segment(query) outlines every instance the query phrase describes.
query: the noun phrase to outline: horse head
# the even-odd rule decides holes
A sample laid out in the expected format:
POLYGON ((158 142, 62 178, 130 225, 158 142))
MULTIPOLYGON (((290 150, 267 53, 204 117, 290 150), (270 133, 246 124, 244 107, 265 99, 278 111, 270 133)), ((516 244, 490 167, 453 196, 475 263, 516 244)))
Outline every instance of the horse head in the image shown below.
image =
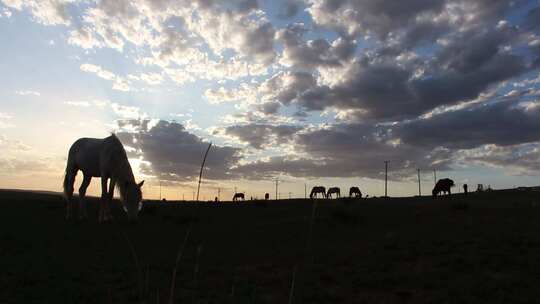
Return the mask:
POLYGON ((137 221, 139 211, 142 209, 142 193, 141 189, 144 183, 144 180, 138 184, 134 182, 130 183, 130 182, 126 183, 125 188, 125 195, 123 199, 123 208, 127 215, 129 220, 137 221))

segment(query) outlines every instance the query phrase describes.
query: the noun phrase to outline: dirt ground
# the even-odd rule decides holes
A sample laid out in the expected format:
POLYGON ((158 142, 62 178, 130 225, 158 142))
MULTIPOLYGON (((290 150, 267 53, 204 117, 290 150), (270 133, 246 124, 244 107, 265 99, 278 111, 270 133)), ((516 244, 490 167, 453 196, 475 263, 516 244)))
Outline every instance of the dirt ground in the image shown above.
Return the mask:
POLYGON ((369 303, 531 303, 540 301, 540 192, 510 190, 436 198, 424 197, 348 200, 291 200, 237 203, 146 203, 138 223, 128 223, 119 206, 114 207, 115 222, 106 224, 97 224, 97 199, 91 199, 89 206, 89 217, 86 221, 64 220, 65 206, 60 194, 1 190, 0 195, 0 303, 169 303, 175 262, 179 256, 174 287, 174 303, 290 303, 369 303))

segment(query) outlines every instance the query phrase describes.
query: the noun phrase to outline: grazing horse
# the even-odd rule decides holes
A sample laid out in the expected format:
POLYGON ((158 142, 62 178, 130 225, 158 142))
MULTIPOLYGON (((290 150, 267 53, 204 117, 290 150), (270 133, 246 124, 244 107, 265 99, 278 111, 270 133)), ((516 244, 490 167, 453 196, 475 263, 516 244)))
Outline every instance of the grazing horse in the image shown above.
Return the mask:
POLYGON ((69 151, 63 185, 63 189, 67 204, 67 208, 66 219, 71 218, 72 200, 75 178, 80 169, 83 174, 83 180, 79 189, 79 218, 86 218, 86 209, 85 194, 92 177, 101 177, 101 199, 98 222, 110 221, 112 218, 109 205, 113 197, 115 186, 119 188, 120 196, 124 210, 130 220, 137 220, 138 213, 142 207, 142 195, 141 188, 144 182, 136 183, 133 173, 123 146, 117 137, 114 134, 104 139, 86 138, 81 138, 74 142, 69 151))
POLYGON ((326 198, 326 191, 325 187, 321 186, 317 186, 313 187, 311 192, 310 194, 310 198, 312 199, 317 196, 318 193, 322 194, 323 197, 326 198))
POLYGON ((349 197, 353 197, 353 194, 355 198, 361 198, 362 196, 362 194, 359 188, 355 186, 351 187, 350 186, 349 197))
POLYGON ((440 192, 447 193, 449 196, 451 193, 451 187, 454 187, 454 181, 448 178, 446 178, 438 180, 432 192, 433 197, 436 197, 440 192))
POLYGON ((235 201, 239 200, 237 199, 242 199, 243 202, 245 200, 245 196, 244 193, 235 193, 232 200, 235 201))
POLYGON ((340 198, 340 188, 338 187, 331 187, 330 189, 329 187, 327 194, 327 198, 331 198, 333 193, 334 194, 336 195, 336 198, 340 198))

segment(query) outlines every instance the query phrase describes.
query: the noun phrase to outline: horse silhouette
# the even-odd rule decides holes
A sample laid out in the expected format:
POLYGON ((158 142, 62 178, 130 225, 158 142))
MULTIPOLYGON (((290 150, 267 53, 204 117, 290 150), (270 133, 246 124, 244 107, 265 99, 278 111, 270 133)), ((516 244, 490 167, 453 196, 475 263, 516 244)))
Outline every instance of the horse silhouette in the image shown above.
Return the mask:
POLYGON ((355 186, 351 187, 350 186, 349 197, 361 198, 362 196, 362 194, 359 188, 355 186))
POLYGON ((318 194, 322 194, 323 197, 326 198, 326 191, 325 187, 321 186, 317 186, 313 187, 310 194, 310 198, 312 199, 318 196, 316 195, 318 194))
POLYGON ((331 198, 333 193, 334 195, 335 193, 336 198, 340 198, 340 188, 338 187, 332 187, 330 188, 329 188, 326 196, 328 197, 326 198, 331 198))
POLYGON ((238 199, 242 199, 243 202, 245 200, 245 196, 244 193, 235 193, 233 197, 232 201, 237 201, 238 199))
POLYGON ((133 173, 123 146, 117 137, 114 134, 104 139, 88 138, 81 138, 74 142, 69 150, 63 185, 63 189, 67 205, 66 219, 71 218, 73 189, 76 175, 79 170, 83 172, 83 180, 79 189, 79 218, 86 218, 86 205, 85 196, 87 188, 91 181, 92 177, 101 177, 101 200, 98 221, 101 222, 112 220, 109 204, 113 197, 115 186, 119 189, 122 206, 127 215, 130 220, 137 220, 138 214, 142 207, 142 195, 141 188, 144 182, 136 183, 133 173))
POLYGON ((448 178, 446 178, 438 180, 432 192, 433 197, 436 197, 440 192, 447 193, 449 196, 451 193, 451 187, 454 187, 454 181, 448 178))

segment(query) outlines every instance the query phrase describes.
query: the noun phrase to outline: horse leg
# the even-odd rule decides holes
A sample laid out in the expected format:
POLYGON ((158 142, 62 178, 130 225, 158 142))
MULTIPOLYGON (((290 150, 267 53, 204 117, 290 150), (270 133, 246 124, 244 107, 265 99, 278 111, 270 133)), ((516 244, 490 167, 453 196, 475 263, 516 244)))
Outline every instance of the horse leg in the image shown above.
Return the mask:
POLYGON ((85 196, 87 188, 89 185, 92 177, 84 174, 84 178, 79 189, 79 218, 84 220, 87 216, 86 207, 86 201, 85 196))
POLYGON ((110 209, 110 205, 114 196, 114 191, 116 182, 112 177, 111 180, 109 184, 109 188, 108 197, 105 203, 105 209, 104 213, 105 221, 109 221, 113 219, 110 209))
POLYGON ((101 180, 101 188, 102 192, 101 196, 99 212, 98 221, 100 223, 105 221, 105 213, 104 205, 107 199, 108 195, 107 186, 108 178, 106 177, 102 177, 101 180))

